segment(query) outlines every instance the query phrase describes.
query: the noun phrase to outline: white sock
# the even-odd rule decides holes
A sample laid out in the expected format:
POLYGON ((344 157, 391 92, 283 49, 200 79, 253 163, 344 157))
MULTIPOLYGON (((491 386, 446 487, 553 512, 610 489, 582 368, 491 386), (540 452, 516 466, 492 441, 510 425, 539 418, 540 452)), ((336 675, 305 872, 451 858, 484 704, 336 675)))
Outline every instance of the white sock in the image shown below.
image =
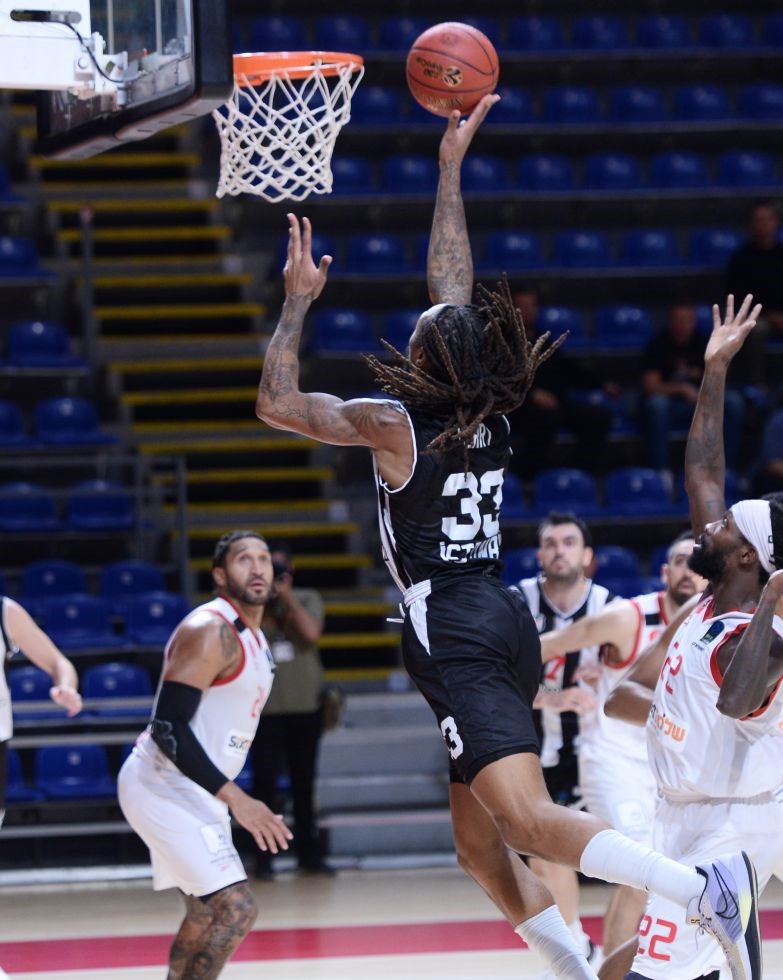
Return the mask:
POLYGON ((701 895, 704 887, 704 878, 694 869, 681 864, 629 839, 615 830, 609 829, 600 832, 589 841, 581 856, 579 869, 587 876, 601 879, 608 882, 627 885, 657 894, 687 908, 691 900, 701 895))
POLYGON ((515 932, 533 949, 542 957, 555 975, 564 980, 595 980, 596 974, 588 964, 585 956, 579 949, 573 936, 564 921, 556 905, 552 905, 536 915, 522 922, 515 928, 515 932))
POLYGON ((590 955, 590 937, 584 932, 581 921, 578 917, 574 922, 567 924, 568 929, 574 937, 578 946, 583 952, 586 957, 590 955))

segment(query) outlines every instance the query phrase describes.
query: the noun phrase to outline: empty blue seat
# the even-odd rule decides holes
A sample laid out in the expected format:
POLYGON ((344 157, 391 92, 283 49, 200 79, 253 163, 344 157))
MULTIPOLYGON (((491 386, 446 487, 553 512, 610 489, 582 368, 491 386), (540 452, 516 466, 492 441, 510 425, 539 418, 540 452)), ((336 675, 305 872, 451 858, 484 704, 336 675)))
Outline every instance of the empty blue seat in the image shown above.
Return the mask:
POLYGON ((511 19, 509 26, 509 48, 530 52, 546 52, 565 48, 566 44, 560 19, 550 16, 520 16, 511 19))
POLYGON ((23 367, 69 367, 85 365, 83 361, 71 352, 69 335, 61 325, 37 320, 17 324, 11 329, 8 339, 8 361, 12 366, 23 367))
POLYGON ((631 435, 636 436, 638 432, 637 426, 628 416, 624 400, 620 398, 613 397, 601 389, 574 389, 569 392, 568 400, 571 405, 583 405, 600 406, 608 410, 611 414, 611 420, 610 433, 624 436, 631 435))
POLYGON ((493 106, 483 125, 524 125, 532 122, 535 114, 532 100, 528 91, 517 87, 501 86, 496 90, 501 100, 493 106))
POLYGON ((627 467, 610 472, 607 479, 607 510, 617 516, 639 516, 670 515, 674 510, 668 486, 659 471, 643 467, 627 467))
POLYGON ((654 155, 651 164, 651 182, 653 186, 670 189, 693 188, 703 188, 710 185, 710 181, 706 162, 702 156, 694 152, 679 151, 667 151, 654 155))
POLYGON ((657 267, 674 266, 680 262, 680 255, 676 239, 672 233, 662 229, 634 229, 623 234, 621 245, 621 260, 624 265, 646 267, 657 267))
POLYGON ((543 515, 551 511, 572 511, 587 519, 603 511, 598 500, 596 480, 588 473, 580 469, 563 467, 540 471, 535 478, 533 494, 533 508, 536 513, 543 515))
POLYGON ((656 88, 638 85, 620 86, 612 92, 610 110, 611 119, 615 122, 626 124, 635 124, 658 123, 668 117, 668 112, 662 93, 656 88))
POLYGON ((495 271, 514 271, 540 268, 543 263, 543 253, 540 240, 536 234, 530 232, 509 230, 491 232, 486 237, 483 255, 480 265, 483 269, 495 271))
POLYGON ((67 522, 72 529, 86 531, 118 531, 132 529, 135 524, 135 511, 133 498, 129 492, 119 484, 103 480, 89 480, 77 484, 70 490, 67 502, 67 522))
POLYGON ((15 721, 57 718, 62 719, 66 718, 66 712, 51 701, 50 692, 54 682, 47 672, 32 664, 25 664, 8 670, 7 679, 15 721), (27 702, 37 702, 42 706, 34 710, 28 706, 27 702))
POLYGON ((43 794, 27 783, 24 778, 19 753, 14 749, 9 747, 7 757, 7 766, 6 801, 10 804, 16 804, 42 800, 43 794))
POLYGON ((76 799, 112 797, 116 795, 115 780, 110 776, 106 751, 102 745, 94 744, 78 745, 55 745, 45 746, 37 750, 35 761, 35 785, 50 799, 76 799))
POLYGON ((604 545, 595 548, 595 559, 596 575, 603 574, 614 577, 639 575, 641 571, 639 560, 635 552, 627 547, 616 545, 604 545))
POLYGON ((693 37, 689 23, 680 16, 656 15, 648 15, 640 19, 637 28, 637 42, 639 46, 661 50, 687 48, 693 44, 693 37))
POLYGON ((357 125, 388 126, 402 123, 406 119, 400 92, 394 89, 379 85, 360 85, 352 98, 351 107, 351 123, 357 125))
POLYGON ((362 53, 374 47, 368 22, 363 17, 334 13, 330 15, 319 17, 315 23, 315 48, 319 50, 341 52, 355 52, 362 53))
POLYGON ((539 332, 549 332, 553 340, 568 330, 569 336, 565 342, 568 350, 585 348, 588 342, 586 327, 581 313, 573 308, 560 306, 542 306, 539 311, 537 326, 539 332))
POLYGON ((71 561, 45 559, 27 564, 24 568, 21 581, 21 594, 23 599, 41 599, 73 593, 84 593, 88 591, 86 575, 82 567, 71 561))
POLYGON ((503 488, 503 497, 500 514, 501 518, 505 520, 522 520, 530 517, 530 512, 524 498, 524 493, 521 481, 515 474, 507 472, 504 479, 503 488))
POLYGON ((603 232, 590 230, 561 231, 555 235, 553 250, 553 260, 556 265, 572 268, 603 268, 611 265, 611 250, 609 240, 603 232))
POLYGON ((462 172, 461 183, 463 192, 497 192, 505 189, 507 185, 506 166, 502 158, 483 154, 467 155, 462 165, 462 172))
POLYGON ((82 398, 58 397, 40 400, 35 408, 36 435, 44 442, 52 445, 69 446, 86 445, 105 445, 117 441, 111 436, 101 430, 96 408, 92 402, 82 398))
POLYGON ((344 308, 321 310, 315 317, 313 340, 314 353, 333 353, 348 352, 357 353, 377 351, 378 343, 370 316, 362 311, 344 308))
POLYGON ((601 152, 592 154, 586 158, 584 166, 584 186, 591 189, 612 190, 637 190, 641 185, 641 175, 639 163, 636 157, 626 153, 610 152, 601 152))
POLYGON ((261 15, 254 18, 251 24, 250 33, 250 41, 253 51, 298 51, 311 49, 304 23, 296 17, 290 16, 271 15, 265 16, 261 15))
POLYGON ((111 621, 111 607, 105 600, 89 595, 67 595, 47 599, 42 605, 46 630, 55 644, 66 650, 75 650, 99 648, 113 648, 123 645, 123 639, 113 632, 111 621))
POLYGON ((428 18, 397 15, 384 18, 380 24, 379 48, 385 50, 407 52, 419 35, 432 24, 428 18))
POLYGON ((773 120, 778 121, 783 119, 783 84, 761 83, 746 86, 741 90, 740 103, 742 115, 756 120, 773 120))
POLYGON ((576 185, 573 166, 568 158, 559 154, 535 154, 521 157, 518 161, 516 167, 516 179, 521 188, 545 192, 554 191, 565 191, 572 190, 576 185))
POLYGON ((691 235, 690 246, 690 255, 693 265, 722 269, 726 267, 731 256, 744 242, 744 238, 742 234, 734 229, 716 228, 698 230, 691 235))
POLYGON ((573 86, 564 86, 550 89, 545 93, 543 121, 560 125, 565 124, 573 125, 586 124, 594 124, 600 121, 602 114, 600 105, 596 93, 588 88, 573 86))
POLYGON ((499 46, 501 35, 501 29, 499 21, 494 17, 470 15, 460 15, 459 21, 468 25, 481 32, 490 39, 494 46, 499 46))
POLYGON ((707 16, 702 21, 699 33, 700 42, 706 46, 724 49, 733 49, 753 47, 759 45, 752 21, 746 15, 721 13, 707 16))
POLYGON ((349 271, 353 274, 376 275, 392 275, 406 273, 409 269, 402 240, 397 235, 377 233, 359 233, 351 236, 348 241, 347 258, 349 271))
POLYGON ((32 240, 18 236, 0 235, 0 277, 20 277, 40 274, 41 270, 38 261, 37 251, 32 240))
POLYGON ((626 49, 629 45, 627 21, 616 16, 604 15, 589 15, 577 18, 573 25, 572 34, 572 46, 578 48, 608 51, 626 49))
MULTIPOLYGON (((137 698, 151 698, 153 692, 149 672, 138 664, 113 662, 93 666, 84 671, 81 680, 81 688, 84 699, 137 698)), ((114 717, 145 718, 149 715, 150 705, 137 707, 91 707, 87 713, 88 717, 114 717)))
POLYGON ((719 121, 732 117, 733 113, 725 90, 713 85, 698 84, 684 86, 677 90, 675 97, 675 115, 677 119, 684 121, 706 122, 719 121))
POLYGON ((384 160, 382 166, 381 188, 387 193, 398 194, 432 194, 438 186, 439 172, 437 162, 433 157, 416 154, 393 154, 384 160))
POLYGON ((652 336, 653 332, 652 320, 648 312, 641 307, 622 304, 611 304, 602 307, 597 311, 594 326, 594 342, 595 346, 641 350, 652 336))
POLYGON ((763 39, 765 43, 773 47, 783 47, 783 13, 770 14, 764 21, 763 32, 763 39))
POLYGON ((10 401, 0 400, 0 447, 14 449, 15 447, 22 448, 28 447, 33 443, 26 431, 25 424, 22 412, 18 405, 10 401))
POLYGON ((129 559, 111 563, 103 568, 100 579, 100 595, 109 602, 116 613, 123 612, 126 602, 140 593, 165 590, 165 581, 163 573, 158 566, 149 562, 136 559, 129 559))
POLYGON ((343 156, 333 158, 331 164, 333 180, 332 193, 338 195, 366 194, 373 191, 373 182, 372 169, 368 160, 361 157, 343 156))
POLYGON ((740 150, 732 150, 722 155, 718 161, 718 183, 734 187, 765 187, 777 185, 778 181, 775 171, 775 164, 771 155, 760 151, 740 150))
POLYGON ((417 308, 396 310, 385 315, 381 329, 381 336, 396 348, 399 352, 406 353, 410 338, 421 315, 422 311, 417 308))
MULTIPOLYGON (((311 245, 312 254, 315 262, 318 263, 323 255, 332 255, 333 261, 329 272, 333 272, 339 260, 338 246, 336 242, 331 236, 316 232, 312 234, 311 245)), ((289 238, 287 234, 278 238, 278 266, 281 271, 287 260, 287 253, 289 238)))
POLYGON ((505 585, 515 585, 522 579, 536 577, 539 571, 539 565, 536 547, 523 547, 507 550, 502 554, 504 565, 501 577, 505 585))
POLYGON ((614 597, 632 598, 650 591, 646 577, 639 575, 630 575, 612 576, 605 573, 597 573, 594 579, 596 583, 605 587, 614 597))
POLYGON ((61 527, 54 501, 43 487, 23 480, 0 485, 0 530, 5 531, 31 532, 56 530, 61 527))
POLYGON ((125 632, 129 641, 145 646, 164 647, 175 628, 190 611, 190 606, 184 598, 176 594, 165 592, 153 592, 144 594, 128 601, 125 613, 125 632))

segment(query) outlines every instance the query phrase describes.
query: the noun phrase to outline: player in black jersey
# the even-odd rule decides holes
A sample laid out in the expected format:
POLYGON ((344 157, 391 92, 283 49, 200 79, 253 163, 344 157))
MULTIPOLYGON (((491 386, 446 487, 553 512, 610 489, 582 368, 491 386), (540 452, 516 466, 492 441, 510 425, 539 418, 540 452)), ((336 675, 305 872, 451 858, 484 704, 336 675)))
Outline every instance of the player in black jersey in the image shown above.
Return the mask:
POLYGON ((477 129, 497 97, 486 96, 462 125, 454 113, 439 147, 440 177, 428 254, 428 286, 433 306, 420 316, 406 354, 398 354, 391 366, 369 359, 375 375, 390 398, 344 400, 326 393, 302 393, 299 383, 299 347, 305 315, 326 284, 330 256, 313 261, 311 222, 288 214, 289 242, 284 275, 286 300, 266 353, 255 413, 271 426, 302 433, 328 444, 365 446, 373 452, 384 557, 407 606, 402 642, 405 666, 433 709, 452 758, 454 774, 449 800, 459 861, 489 895, 522 937, 535 948, 558 977, 595 977, 545 888, 512 852, 525 853, 578 868, 587 875, 654 891, 692 909, 713 934, 714 922, 699 908, 707 873, 685 867, 631 841, 592 816, 552 804, 542 776, 532 710, 542 661, 535 624, 523 600, 500 583, 500 514, 504 476, 510 454, 508 424, 503 414, 522 403, 539 364, 554 347, 545 335, 530 343, 505 281, 494 293, 479 287, 479 305, 472 305, 473 267, 460 189, 460 164, 477 129))

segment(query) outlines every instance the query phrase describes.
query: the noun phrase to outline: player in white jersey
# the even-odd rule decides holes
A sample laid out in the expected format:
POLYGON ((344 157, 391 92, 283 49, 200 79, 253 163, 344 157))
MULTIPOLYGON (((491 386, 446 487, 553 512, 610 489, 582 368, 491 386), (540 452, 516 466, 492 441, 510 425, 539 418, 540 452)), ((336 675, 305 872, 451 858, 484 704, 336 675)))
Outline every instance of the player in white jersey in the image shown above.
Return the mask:
POLYGON ((221 537, 213 556, 213 577, 218 597, 192 611, 173 632, 166 649, 163 668, 150 723, 120 771, 117 790, 124 815, 151 851, 155 889, 178 887, 185 897, 186 914, 170 950, 168 980, 216 977, 255 921, 257 909, 231 835, 229 809, 238 823, 250 832, 261 850, 286 849, 291 835, 280 817, 242 791, 234 782, 248 754, 273 678, 273 661, 259 624, 273 583, 271 556, 266 541, 253 531, 234 531, 221 537))
MULTIPOLYGON (((652 823, 656 799, 655 781, 648 764, 646 742, 643 731, 624 722, 608 718, 602 709, 610 692, 630 670, 641 651, 658 637, 682 604, 704 589, 706 582, 689 568, 687 563, 694 546, 692 534, 686 531, 669 548, 661 573, 665 586, 664 590, 627 599, 616 599, 602 609, 542 635, 542 660, 555 663, 573 649, 600 649, 600 659, 590 678, 595 694, 595 708, 580 715, 577 749, 581 795, 588 810, 631 838, 647 845, 652 844, 652 823)), ((603 947, 607 955, 636 934, 646 901, 646 893, 626 886, 618 886, 611 899, 603 923, 603 947)), ((578 676, 584 682, 587 678, 587 669, 582 665, 578 676)))
MULTIPOLYGON (((705 861, 707 855, 742 848, 756 865, 760 886, 783 868, 783 839, 780 806, 776 796, 783 784, 783 706, 777 692, 783 676, 783 623, 779 617, 783 587, 783 537, 783 498, 741 501, 726 511, 724 493, 725 465, 722 436, 723 400, 727 367, 756 320, 760 307, 750 313, 750 295, 736 316, 729 296, 725 324, 714 307, 714 329, 705 353, 705 371, 686 447, 686 483, 696 541, 690 565, 710 582, 696 606, 675 619, 658 642, 608 698, 606 709, 612 716, 645 724, 651 764, 662 799, 656 816, 655 841, 669 856, 693 865, 705 861)), ((690 916, 668 902, 651 899, 641 923, 638 946, 629 977, 681 980, 717 975, 724 958, 715 941, 700 935, 690 916)), ((761 974, 761 948, 756 914, 739 910, 749 920, 739 977, 761 974)), ((720 919, 731 906, 718 880, 707 890, 713 918, 720 919)), ((606 977, 624 976, 627 964, 620 958, 606 977)))

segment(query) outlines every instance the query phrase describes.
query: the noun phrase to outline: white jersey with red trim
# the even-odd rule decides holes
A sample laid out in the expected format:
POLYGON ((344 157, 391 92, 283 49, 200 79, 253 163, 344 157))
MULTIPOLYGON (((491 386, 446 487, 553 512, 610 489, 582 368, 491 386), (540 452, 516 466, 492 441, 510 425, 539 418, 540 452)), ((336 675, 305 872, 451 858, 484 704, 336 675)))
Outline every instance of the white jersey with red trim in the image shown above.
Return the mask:
MULTIPOLYGON (((753 613, 737 611, 712 616, 713 596, 706 596, 694 609, 675 634, 657 684, 646 728, 650 763, 661 791, 668 800, 685 802, 702 799, 746 799, 770 792, 777 792, 783 784, 783 699, 778 695, 779 686, 765 705, 746 718, 737 720, 720 713, 716 706, 722 677, 717 660, 719 650, 725 642, 748 627, 753 613)), ((773 628, 783 637, 783 622, 776 617, 773 628)))
POLYGON ((638 596, 630 600, 637 614, 638 619, 633 648, 628 657, 618 665, 610 663, 601 655, 602 667, 596 687, 596 709, 582 716, 580 720, 580 733, 579 754, 580 760, 610 763, 614 755, 620 755, 627 759, 646 762, 648 757, 646 733, 644 727, 608 717, 604 712, 603 708, 610 694, 633 667, 640 653, 662 633, 668 622, 663 601, 664 592, 655 592, 638 596))
POLYGON ((7 631, 5 621, 6 604, 4 596, 0 596, 0 742, 8 740, 13 736, 13 724, 11 698, 6 676, 6 663, 17 650, 7 631))
MULTIPOLYGON (((235 631, 242 649, 242 661, 235 673, 229 677, 217 680, 204 692, 190 725, 197 739, 214 765, 229 779, 234 779, 242 769, 256 732, 260 714, 271 689, 273 678, 273 661, 266 639, 261 631, 256 632, 243 622, 236 608, 225 598, 219 597, 200 606, 194 612, 210 612, 225 620, 235 631)), ((146 730, 136 744, 136 753, 153 760, 157 769, 179 770, 157 747, 146 730)), ((171 639, 164 654, 164 663, 168 656, 171 639)))

